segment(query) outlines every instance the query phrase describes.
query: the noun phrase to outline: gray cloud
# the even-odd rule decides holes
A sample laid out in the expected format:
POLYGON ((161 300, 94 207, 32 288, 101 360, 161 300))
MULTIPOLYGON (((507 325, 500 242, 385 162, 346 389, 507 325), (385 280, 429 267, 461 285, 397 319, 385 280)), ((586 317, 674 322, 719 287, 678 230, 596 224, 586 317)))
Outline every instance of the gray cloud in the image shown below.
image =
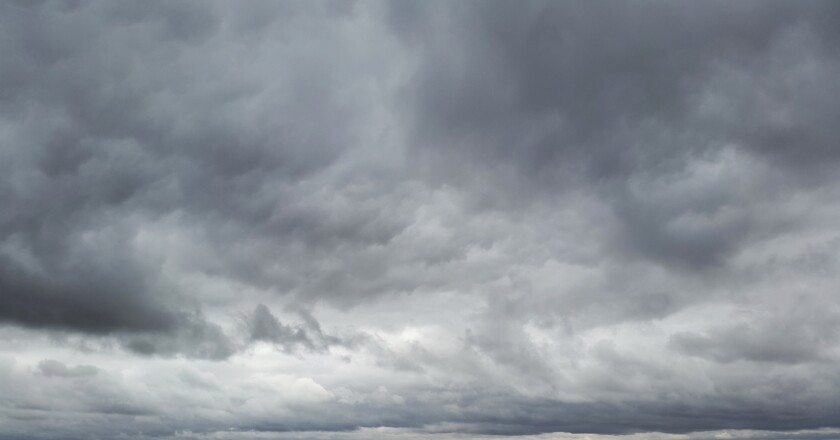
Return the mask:
POLYGON ((301 325, 295 325, 283 324, 264 304, 259 304, 252 313, 246 316, 250 340, 254 342, 269 342, 286 352, 293 353, 301 349, 311 351, 327 351, 331 345, 345 344, 343 340, 336 336, 325 334, 321 328, 320 323, 309 313, 305 311, 298 312, 305 322, 301 325))
MULTIPOLYGON (((699 6, 664 2, 630 2, 618 6, 600 2, 530 2, 525 5, 473 2, 451 5, 431 2, 394 6, 389 17, 396 32, 423 61, 406 93, 411 103, 405 107, 413 124, 411 140, 417 156, 435 176, 476 186, 479 193, 490 175, 496 192, 510 190, 519 201, 531 199, 535 193, 547 198, 580 186, 600 193, 613 207, 622 246, 638 255, 695 269, 718 265, 749 239, 752 230, 766 227, 744 203, 724 179, 713 183, 720 188, 704 188, 675 200, 650 199, 651 192, 688 178, 694 164, 731 150, 778 167, 768 172, 814 175, 816 165, 830 176, 838 163, 824 140, 838 136, 820 121, 835 113, 834 105, 822 99, 838 64, 830 48, 837 34, 826 31, 825 22, 837 14, 833 3, 817 2, 796 6, 781 2, 707 2, 699 6), (674 230, 673 224, 690 215, 711 218, 701 230, 674 230), (714 217, 728 208, 735 212, 718 221, 714 217)), ((746 194, 747 203, 768 196, 759 192, 746 194)), ((773 176, 770 186, 785 178, 773 176)))
POLYGON ((38 366, 43 375, 50 377, 63 377, 67 378, 93 376, 99 372, 99 369, 91 365, 79 365, 70 367, 58 361, 52 360, 42 360, 38 366))
POLYGON ((709 334, 702 335, 691 332, 679 333, 672 336, 671 343, 674 348, 690 355, 712 359, 719 362, 730 362, 742 360, 773 363, 794 364, 819 361, 828 362, 836 361, 833 351, 835 342, 840 334, 840 321, 836 307, 819 304, 815 304, 807 298, 800 298, 799 303, 783 309, 756 310, 746 319, 713 329, 709 334))
MULTIPOLYGON (((0 438, 378 438, 456 438, 557 433, 717 436, 784 438, 784 433, 694 431, 836 429, 840 394, 837 284, 840 201, 837 144, 838 8, 832 1, 794 2, 534 1, 248 2, 6 2, 0 9, 0 238, 0 438)), ((832 432, 803 431, 789 436, 829 438, 832 432)))
MULTIPOLYGON (((308 54, 281 40, 263 56, 261 43, 246 35, 227 40, 221 14, 230 8, 224 4, 206 8, 192 2, 175 5, 159 2, 142 7, 95 2, 74 4, 48 1, 40 5, 11 3, 4 5, 4 51, 12 62, 3 67, 5 122, 1 203, 7 207, 0 218, 4 248, 0 286, 4 293, 0 320, 37 328, 73 330, 91 333, 171 332, 176 335, 163 345, 179 344, 175 340, 218 339, 212 323, 198 323, 190 295, 173 287, 160 267, 163 262, 138 255, 136 239, 145 222, 176 216, 212 235, 212 246, 224 247, 252 231, 281 240, 300 230, 288 220, 295 212, 274 219, 274 206, 298 203, 283 199, 282 186, 331 164, 351 134, 352 107, 337 100, 334 89, 342 79, 321 66, 330 55, 308 54), (266 64, 256 76, 236 76, 237 64, 249 60, 266 64), (261 83, 282 60, 295 63, 294 70, 278 70, 273 83, 261 83), (215 66, 227 54, 239 54, 243 60, 226 62, 226 70, 215 66), (330 130, 315 130, 315 124, 324 117, 330 121, 330 130), (229 41, 221 47, 211 43, 213 38, 229 41)), ((290 26, 308 26, 311 17, 320 26, 344 19, 323 5, 293 7, 264 4, 260 6, 268 15, 299 9, 299 18, 289 18, 290 26)), ((260 277, 259 266, 243 272, 238 267, 253 263, 248 259, 220 267, 232 276, 260 277)), ((127 344, 139 352, 159 352, 146 336, 127 344)), ((248 12, 230 17, 233 26, 250 27, 248 12)), ((304 231, 306 242, 332 232, 304 231)))

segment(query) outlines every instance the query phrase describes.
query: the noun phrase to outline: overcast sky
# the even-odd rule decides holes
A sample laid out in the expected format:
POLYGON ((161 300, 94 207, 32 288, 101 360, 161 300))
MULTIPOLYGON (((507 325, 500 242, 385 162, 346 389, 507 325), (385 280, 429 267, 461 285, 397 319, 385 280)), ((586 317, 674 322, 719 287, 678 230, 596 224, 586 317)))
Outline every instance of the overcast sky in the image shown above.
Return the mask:
POLYGON ((832 1, 276 1, 6 1, 0 2, 0 440, 92 439, 391 440, 464 439, 580 440, 825 439, 840 438, 840 2, 832 1))

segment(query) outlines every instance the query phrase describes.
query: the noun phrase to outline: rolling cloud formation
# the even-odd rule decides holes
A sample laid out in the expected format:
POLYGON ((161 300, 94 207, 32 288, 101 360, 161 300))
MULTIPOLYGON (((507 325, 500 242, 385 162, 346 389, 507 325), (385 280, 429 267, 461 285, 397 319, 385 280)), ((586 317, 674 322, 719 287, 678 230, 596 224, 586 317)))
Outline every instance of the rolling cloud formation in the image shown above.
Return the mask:
POLYGON ((742 438, 833 438, 840 428, 840 117, 840 4, 830 1, 413 1, 43 1, 0 3, 0 428, 0 439, 187 438, 461 438, 508 434, 571 440, 575 434, 660 436, 664 439, 711 439, 720 430, 742 438))

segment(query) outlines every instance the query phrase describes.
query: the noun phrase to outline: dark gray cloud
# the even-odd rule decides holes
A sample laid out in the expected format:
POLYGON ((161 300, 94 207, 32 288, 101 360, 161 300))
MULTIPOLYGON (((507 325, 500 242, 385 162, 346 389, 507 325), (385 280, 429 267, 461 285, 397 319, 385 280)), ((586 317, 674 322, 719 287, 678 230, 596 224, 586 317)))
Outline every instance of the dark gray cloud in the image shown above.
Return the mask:
POLYGON ((99 369, 91 365, 79 365, 70 367, 58 361, 52 360, 42 360, 38 366, 42 374, 49 377, 68 377, 66 378, 93 376, 99 372, 99 369))
MULTIPOLYGON (((776 61, 767 57, 785 49, 775 45, 808 43, 806 50, 829 56, 818 62, 834 65, 831 43, 835 35, 824 27, 838 13, 832 2, 814 2, 803 6, 780 2, 742 2, 737 5, 716 1, 694 6, 663 2, 631 2, 618 6, 603 2, 530 2, 524 6, 499 2, 464 2, 455 6, 437 2, 399 4, 390 9, 393 28, 423 59, 411 95, 419 143, 427 147, 474 150, 469 155, 495 162, 508 159, 538 176, 553 178, 580 165, 595 179, 606 179, 634 172, 650 172, 687 158, 733 132, 704 133, 695 109, 707 91, 707 83, 721 67, 747 70, 776 61), (654 144, 651 135, 667 135, 696 132, 719 137, 700 139, 680 147, 654 144), (795 41, 797 32, 803 32, 805 41, 795 41)), ((772 75, 788 73, 782 69, 731 98, 748 99, 749 93, 769 86, 774 93, 795 93, 798 101, 817 98, 772 75)), ((769 110, 752 106, 744 110, 742 125, 776 138, 749 118, 769 116, 769 110)), ((804 118, 791 124, 819 123, 803 114, 791 101, 782 108, 804 118)), ((823 149, 804 139, 793 142, 805 148, 823 149)))
POLYGON ((285 352, 293 353, 299 350, 318 351, 327 351, 331 345, 345 344, 341 338, 324 333, 319 322, 308 312, 300 310, 299 315, 305 322, 300 325, 291 325, 282 323, 265 305, 259 304, 252 313, 246 317, 250 340, 254 342, 270 342, 285 352))
POLYGON ((742 204, 770 196, 761 192, 745 194, 746 201, 730 190, 740 182, 714 181, 720 187, 699 189, 673 200, 653 198, 660 185, 675 184, 692 172, 692 165, 732 150, 756 161, 771 161, 774 174, 793 173, 795 180, 836 171, 833 124, 825 123, 838 111, 826 92, 837 69, 836 36, 826 25, 838 12, 831 1, 794 5, 784 2, 707 2, 691 5, 668 2, 628 2, 618 6, 605 2, 529 2, 523 5, 500 2, 395 4, 389 15, 394 30, 423 61, 405 92, 405 110, 413 124, 411 140, 416 155, 433 176, 478 187, 477 191, 511 191, 518 202, 540 195, 550 197, 581 186, 600 193, 613 206, 620 246, 636 255, 695 269, 717 265, 751 237, 751 231, 768 227, 742 204), (688 216, 711 218, 702 228, 677 231, 673 224, 688 216), (714 217, 727 208, 736 211, 718 222, 714 217), (490 190, 485 186, 488 177, 494 184, 490 190))
MULTIPOLYGON (((218 339, 211 323, 202 323, 189 294, 167 284, 160 262, 139 256, 136 240, 144 223, 177 216, 206 232, 213 245, 224 246, 251 233, 283 239, 310 225, 306 217, 293 225, 294 208, 275 219, 275 207, 298 203, 283 196, 281 187, 330 164, 353 135, 347 124, 353 108, 334 97, 341 78, 323 66, 333 55, 310 53, 296 48, 288 35, 267 49, 255 37, 228 30, 228 26, 250 28, 260 9, 281 21, 276 26, 307 26, 310 20, 322 27, 344 19, 327 5, 258 5, 240 14, 223 5, 153 3, 141 8, 102 2, 25 4, 13 2, 3 5, 3 51, 7 60, 0 75, 3 81, 4 137, 0 229, 7 250, 2 256, 0 287, 4 294, 0 320, 32 327, 103 334, 142 332, 150 334, 126 344, 139 352, 160 352, 149 340, 153 333, 177 333, 173 340, 218 339), (267 64, 256 76, 236 74, 239 65, 253 61, 267 64), (322 121, 329 121, 329 129, 317 129, 322 121), (211 43, 214 39, 226 41, 222 46, 211 43), (298 18, 283 15, 294 10, 298 18)), ((262 276, 249 255, 248 260, 217 266, 220 270, 245 278, 262 276)), ((328 235, 329 231, 303 231, 305 241, 328 235)))
POLYGON ((725 435, 762 439, 754 430, 792 431, 791 438, 828 438, 840 411, 840 303, 838 297, 840 191, 837 142, 840 8, 833 2, 503 1, 197 2, 44 1, 0 4, 0 248, 0 438, 284 438, 452 438, 553 433, 626 434, 685 433, 690 440, 725 435))

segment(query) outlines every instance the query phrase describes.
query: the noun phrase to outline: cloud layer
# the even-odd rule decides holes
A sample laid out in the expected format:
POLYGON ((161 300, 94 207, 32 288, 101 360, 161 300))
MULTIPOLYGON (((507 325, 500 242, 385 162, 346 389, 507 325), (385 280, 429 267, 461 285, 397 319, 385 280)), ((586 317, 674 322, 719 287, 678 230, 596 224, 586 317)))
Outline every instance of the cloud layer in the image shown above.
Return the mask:
POLYGON ((840 211, 838 101, 840 7, 833 2, 528 1, 247 2, 10 1, 0 5, 0 275, 0 438, 467 438, 518 435, 563 439, 619 435, 669 439, 740 438, 832 438, 840 427, 840 302, 839 293, 840 211))

